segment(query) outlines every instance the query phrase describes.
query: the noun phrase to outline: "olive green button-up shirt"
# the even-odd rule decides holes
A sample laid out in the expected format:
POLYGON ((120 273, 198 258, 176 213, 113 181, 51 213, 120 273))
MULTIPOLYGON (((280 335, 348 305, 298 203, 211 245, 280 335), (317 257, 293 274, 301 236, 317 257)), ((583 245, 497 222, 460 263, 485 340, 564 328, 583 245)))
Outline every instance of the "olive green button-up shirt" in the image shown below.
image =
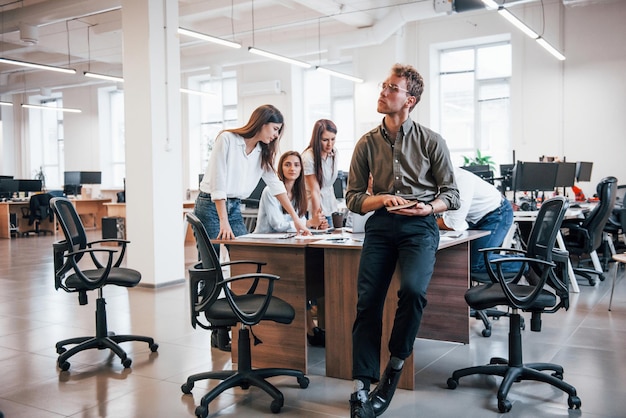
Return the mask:
POLYGON ((455 182, 452 163, 445 140, 437 133, 415 122, 408 118, 402 125, 395 139, 390 139, 383 123, 360 138, 355 147, 351 163, 346 194, 346 204, 351 211, 363 214, 361 210, 362 204, 367 197, 368 178, 371 172, 373 179, 373 194, 392 194, 411 200, 418 200, 422 202, 429 202, 437 198, 445 202, 449 210, 457 209, 460 205, 459 192, 455 182))

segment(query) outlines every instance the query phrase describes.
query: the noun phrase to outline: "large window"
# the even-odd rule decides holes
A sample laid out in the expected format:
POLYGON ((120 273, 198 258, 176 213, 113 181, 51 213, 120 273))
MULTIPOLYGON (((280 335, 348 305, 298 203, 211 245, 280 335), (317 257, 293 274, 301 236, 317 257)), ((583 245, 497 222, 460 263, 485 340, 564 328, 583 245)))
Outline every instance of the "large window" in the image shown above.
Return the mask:
POLYGON ((237 109, 238 101, 236 71, 224 71, 221 76, 197 81, 198 91, 209 93, 205 95, 189 95, 190 109, 198 109, 198 112, 190 112, 189 172, 191 188, 197 188, 198 184, 194 179, 198 179, 198 175, 204 173, 216 137, 220 131, 226 128, 233 128, 239 126, 237 109))
POLYGON ((511 163, 510 106, 511 46, 509 42, 498 43, 441 50, 439 63, 440 109, 440 129, 449 146, 454 163, 460 165, 463 161, 462 156, 474 157, 477 149, 484 155, 490 155, 497 164, 511 163))
MULTIPOLYGON (((30 158, 29 163, 30 177, 34 178, 41 169, 45 176, 45 187, 49 189, 62 187, 63 183, 64 159, 64 147, 63 112, 50 110, 36 109, 29 109, 29 126, 30 130, 29 141, 29 154, 30 158)), ((62 107, 63 103, 61 98, 53 98, 39 101, 37 104, 52 108, 62 107)))

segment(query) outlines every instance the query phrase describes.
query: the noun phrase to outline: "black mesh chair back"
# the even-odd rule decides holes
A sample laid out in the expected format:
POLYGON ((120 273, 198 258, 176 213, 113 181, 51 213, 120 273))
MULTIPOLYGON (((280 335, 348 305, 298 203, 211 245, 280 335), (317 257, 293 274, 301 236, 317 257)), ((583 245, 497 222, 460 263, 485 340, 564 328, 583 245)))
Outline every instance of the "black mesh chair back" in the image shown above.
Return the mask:
POLYGON ((617 186, 617 178, 613 177, 606 177, 601 180, 596 189, 599 202, 586 217, 580 226, 589 231, 590 239, 584 249, 587 253, 598 249, 602 242, 602 233, 605 225, 615 205, 617 186))

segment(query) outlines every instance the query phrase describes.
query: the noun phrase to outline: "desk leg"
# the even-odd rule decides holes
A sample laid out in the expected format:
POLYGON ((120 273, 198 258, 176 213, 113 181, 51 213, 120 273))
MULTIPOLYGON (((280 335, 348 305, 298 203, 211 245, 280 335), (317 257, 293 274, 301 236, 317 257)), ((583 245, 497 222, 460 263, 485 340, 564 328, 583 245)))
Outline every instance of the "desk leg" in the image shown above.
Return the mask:
MULTIPOLYGON (((576 277, 570 260, 568 258, 568 272, 570 279, 571 288, 571 292, 576 293, 580 292, 576 277)), ((561 232, 558 232, 557 237, 557 244, 560 249, 566 249, 562 236, 561 232)))

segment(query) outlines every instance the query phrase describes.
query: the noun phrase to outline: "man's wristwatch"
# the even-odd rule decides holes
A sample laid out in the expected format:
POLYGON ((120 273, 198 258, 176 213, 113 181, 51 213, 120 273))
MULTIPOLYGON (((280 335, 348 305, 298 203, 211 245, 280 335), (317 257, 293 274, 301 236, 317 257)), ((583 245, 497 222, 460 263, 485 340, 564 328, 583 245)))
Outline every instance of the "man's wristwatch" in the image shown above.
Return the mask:
POLYGON ((431 215, 435 215, 435 212, 434 207, 431 203, 427 203, 425 204, 431 207, 431 215))

